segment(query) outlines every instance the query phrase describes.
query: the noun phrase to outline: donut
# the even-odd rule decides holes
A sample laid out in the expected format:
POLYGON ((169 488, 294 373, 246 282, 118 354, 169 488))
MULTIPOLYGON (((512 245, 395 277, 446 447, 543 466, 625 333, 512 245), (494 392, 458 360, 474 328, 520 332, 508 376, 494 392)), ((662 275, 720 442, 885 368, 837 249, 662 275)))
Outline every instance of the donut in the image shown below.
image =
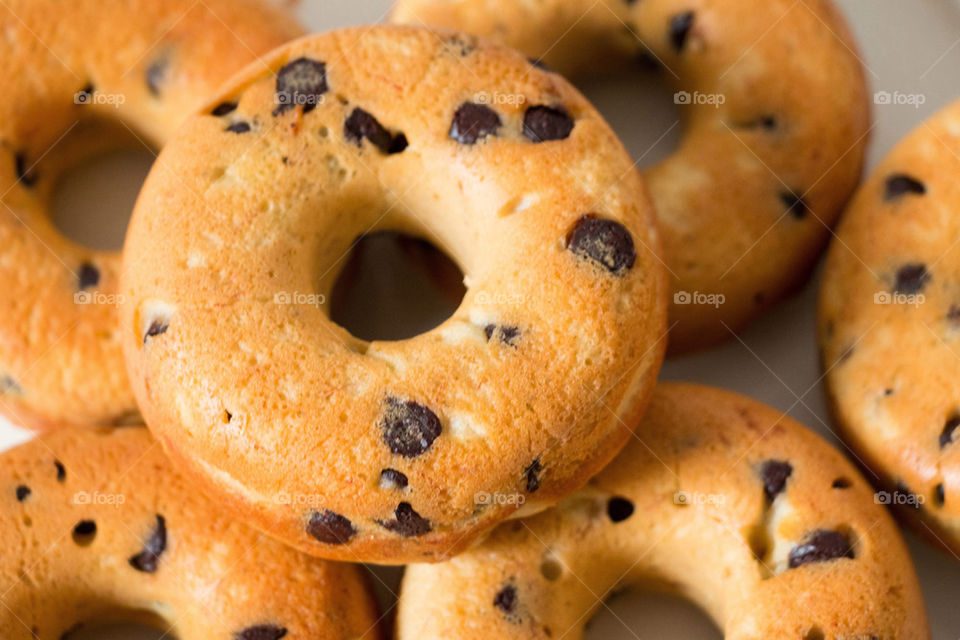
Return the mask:
POLYGON ((128 368, 146 422, 181 468, 234 513, 307 553, 330 558, 386 564, 443 560, 519 509, 517 494, 524 494, 527 511, 543 510, 594 475, 623 447, 652 390, 666 342, 666 282, 646 188, 618 139, 588 102, 560 76, 531 68, 521 53, 454 33, 391 25, 315 35, 283 47, 234 78, 205 112, 188 120, 162 153, 137 202, 126 241, 121 315, 128 368), (465 273, 466 295, 450 319, 407 340, 363 342, 329 319, 324 301, 356 236, 386 230, 426 239, 444 250, 465 273), (478 94, 495 90, 519 96, 513 105, 496 108, 475 101, 478 94), (212 104, 237 103, 229 117, 216 116, 212 104))
POLYGON ((843 218, 825 264, 819 303, 819 335, 829 406, 841 433, 884 491, 881 496, 921 533, 939 545, 960 553, 960 443, 960 380, 955 376, 960 345, 960 255, 955 246, 960 226, 951 211, 960 194, 955 182, 960 173, 955 156, 960 150, 960 105, 959 101, 943 109, 904 138, 875 169, 858 192, 843 218))
POLYGON ((635 439, 589 484, 551 509, 533 517, 499 525, 482 544, 441 565, 415 564, 407 568, 401 587, 397 619, 398 640, 444 638, 582 638, 585 625, 614 589, 639 587, 670 592, 689 598, 713 618, 727 640, 793 639, 816 640, 888 639, 907 640, 930 638, 919 585, 906 548, 893 521, 883 507, 875 503, 871 487, 839 452, 790 418, 751 399, 717 389, 687 384, 665 383, 658 386, 635 439))
POLYGON ((280 9, 260 0, 93 0, 5 0, 0 6, 4 37, 0 39, 0 68, 9 99, 0 106, 0 274, 0 412, 15 423, 38 430, 71 425, 125 424, 137 421, 135 401, 125 374, 116 312, 121 254, 84 247, 65 237, 53 224, 49 206, 59 176, 95 155, 131 145, 158 148, 171 136, 177 125, 235 71, 267 51, 301 34, 301 29, 280 9))
POLYGON ((539 63, 575 78, 598 75, 641 56, 660 68, 684 120, 684 133, 677 149, 659 163, 644 170, 659 219, 672 288, 670 353, 686 352, 725 340, 805 282, 836 218, 859 182, 869 129, 868 93, 855 42, 842 16, 831 1, 755 0, 544 0, 532 3, 509 0, 399 0, 391 17, 396 22, 461 29, 515 46, 539 63))
POLYGON ((226 517, 184 477, 177 474, 145 428, 94 428, 57 430, 0 455, 0 539, 5 550, 0 566, 5 591, 0 598, 0 627, 8 640, 58 640, 90 625, 112 620, 151 624, 182 640, 278 640, 282 638, 378 638, 377 611, 361 567, 310 558, 226 517))

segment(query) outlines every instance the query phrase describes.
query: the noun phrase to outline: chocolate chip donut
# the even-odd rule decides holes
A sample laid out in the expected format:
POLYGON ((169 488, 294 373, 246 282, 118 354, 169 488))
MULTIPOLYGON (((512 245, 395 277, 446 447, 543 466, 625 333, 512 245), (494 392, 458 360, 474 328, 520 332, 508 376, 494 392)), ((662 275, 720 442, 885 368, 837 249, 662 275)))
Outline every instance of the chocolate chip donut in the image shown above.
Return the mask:
POLYGON ((960 197, 958 155, 960 147, 960 101, 948 107, 917 128, 895 147, 866 181, 844 215, 826 262, 820 299, 819 328, 826 385, 834 417, 845 438, 885 488, 883 496, 932 540, 960 554, 960 443, 960 381, 956 375, 960 353, 960 250, 956 247, 960 223, 952 210, 960 197))
POLYGON ((184 477, 176 474, 145 428, 61 429, 3 454, 0 476, 0 540, 5 551, 0 566, 4 592, 0 598, 0 627, 6 640, 58 640, 83 627, 115 619, 152 624, 183 640, 278 640, 282 638, 379 639, 376 608, 361 568, 309 558, 227 518, 184 477))
POLYGON ((196 109, 230 75, 265 52, 301 34, 300 28, 281 10, 262 0, 69 0, 5 0, 0 7, 4 36, 0 41, 0 75, 10 99, 0 104, 0 279, 0 411, 16 423, 38 429, 74 424, 111 424, 137 420, 135 402, 124 372, 116 309, 120 254, 83 247, 65 237, 53 224, 49 206, 60 174, 97 154, 130 144, 160 146, 187 115, 196 109))
POLYGON ((396 22, 457 28, 513 45, 541 63, 575 78, 607 72, 612 66, 642 57, 660 68, 685 119, 685 133, 678 149, 660 163, 644 170, 659 217, 673 289, 670 352, 686 351, 724 340, 805 281, 836 218, 860 179, 869 123, 868 96, 856 46, 841 14, 830 0, 541 0, 533 3, 510 0, 399 0, 392 17, 396 22))
POLYGON ((554 508, 532 518, 501 524, 483 544, 443 564, 408 566, 401 589, 397 639, 581 638, 585 624, 613 589, 636 587, 661 589, 690 598, 712 616, 728 640, 849 640, 856 639, 918 640, 930 637, 918 583, 906 548, 888 513, 875 502, 870 486, 840 453, 791 419, 751 399, 715 389, 685 384, 659 385, 635 438, 597 478, 554 508))
POLYGON ((441 560, 519 508, 508 496, 523 493, 527 511, 543 509, 591 477, 622 448, 649 397, 665 343, 666 285, 645 188, 621 144, 596 111, 561 77, 531 68, 522 54, 500 46, 417 28, 382 26, 320 34, 283 48, 236 77, 204 114, 190 119, 161 155, 142 191, 127 237, 122 314, 129 371, 147 423, 187 472, 237 514, 302 550, 319 556, 384 563, 441 560), (427 333, 402 341, 362 341, 331 321, 323 303, 354 238, 384 229, 424 238, 445 249, 463 270, 468 291, 454 315, 427 333), (524 95, 526 102, 497 109, 475 102, 475 95, 495 90, 524 95), (226 102, 237 107, 224 116, 214 105, 226 102))

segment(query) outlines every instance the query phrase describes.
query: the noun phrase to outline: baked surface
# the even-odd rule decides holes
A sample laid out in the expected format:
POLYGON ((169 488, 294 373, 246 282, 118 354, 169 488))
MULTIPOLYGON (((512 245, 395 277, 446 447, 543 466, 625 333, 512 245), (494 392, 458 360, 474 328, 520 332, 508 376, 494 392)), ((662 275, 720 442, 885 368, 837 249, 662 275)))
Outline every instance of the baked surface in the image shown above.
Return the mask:
POLYGON ((830 0, 795 2, 791 0, 536 0, 399 0, 391 18, 397 22, 459 29, 509 44, 573 79, 600 74, 643 57, 658 67, 665 82, 672 87, 684 121, 684 135, 677 149, 663 161, 644 170, 658 215, 674 298, 670 310, 670 353, 688 351, 724 340, 805 282, 829 236, 829 230, 860 180, 869 127, 868 93, 857 47, 840 12, 830 0))
POLYGON ((0 597, 0 627, 8 640, 59 640, 83 626, 118 619, 151 623, 182 640, 276 640, 286 638, 378 639, 377 610, 362 568, 309 558, 225 516, 216 505, 201 495, 187 478, 177 474, 145 428, 59 430, 0 455, 0 542, 5 550, 0 567, 5 592, 0 597))
POLYGON ((545 508, 590 478, 622 448, 646 403, 662 358, 665 340, 666 284, 645 186, 622 146, 595 110, 562 77, 534 68, 519 52, 459 35, 405 27, 383 26, 330 32, 295 42, 237 76, 202 115, 190 119, 161 155, 138 200, 125 247, 122 314, 128 365, 141 408, 150 427, 181 466, 237 515, 310 554, 347 560, 392 563, 441 560, 464 548, 483 531, 516 512, 521 494, 528 512, 545 508), (404 341, 363 343, 329 320, 324 302, 354 238, 385 228, 425 238, 447 252, 464 272, 468 292, 453 316, 431 331, 404 341), (483 105, 477 96, 492 92, 523 97, 511 104, 483 105), (220 102, 237 106, 220 116, 220 102))
POLYGON ((635 438, 600 475, 557 506, 532 518, 502 524, 479 546, 441 565, 412 564, 405 572, 398 612, 398 639, 580 638, 592 614, 615 589, 631 587, 665 590, 691 599, 712 616, 728 640, 784 638, 834 640, 860 638, 899 640, 930 638, 919 586, 906 547, 886 510, 875 502, 872 489, 841 453, 791 419, 749 398, 707 387, 669 383, 659 385, 635 438))
POLYGON ((864 183, 842 220, 827 259, 820 298, 819 329, 827 390, 834 418, 856 454, 871 471, 899 512, 915 524, 919 532, 939 544, 960 553, 960 446, 955 441, 960 420, 960 380, 957 375, 960 352, 960 255, 956 242, 960 234, 960 220, 955 213, 955 203, 959 201, 960 103, 953 103, 919 126, 894 148, 864 183))
POLYGON ((94 156, 127 145, 160 148, 183 119, 201 105, 233 72, 303 31, 285 12, 261 0, 76 0, 8 0, 0 8, 4 37, 0 39, 0 65, 4 87, 11 98, 0 105, 0 281, 0 411, 16 424, 39 429, 81 424, 120 424, 140 421, 123 366, 117 315, 120 253, 94 250, 71 242, 54 226, 49 206, 59 175, 94 156))

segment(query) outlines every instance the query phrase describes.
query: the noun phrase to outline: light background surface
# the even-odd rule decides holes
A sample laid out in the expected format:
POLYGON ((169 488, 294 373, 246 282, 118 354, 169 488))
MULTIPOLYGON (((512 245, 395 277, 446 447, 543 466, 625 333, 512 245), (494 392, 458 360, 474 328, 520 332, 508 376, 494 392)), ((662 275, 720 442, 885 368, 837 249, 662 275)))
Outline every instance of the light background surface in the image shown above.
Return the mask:
MULTIPOLYGON (((899 105, 876 106, 869 159, 872 167, 902 136, 937 109, 960 96, 960 4, 952 0, 839 0, 858 38, 872 90, 923 95, 926 102, 918 107, 899 105)), ((746 333, 711 351, 668 362, 663 378, 703 382, 745 393, 789 414, 837 444, 823 400, 814 327, 817 281, 759 321, 746 333)), ((679 126, 657 144, 653 144, 678 120, 668 89, 642 77, 620 77, 580 81, 580 87, 597 103, 642 166, 664 156, 675 142, 679 126)), ((594 618, 588 637, 594 639, 665 638, 702 639, 722 637, 709 621, 693 607, 674 599, 648 594, 626 594, 609 601, 594 618)), ((908 533, 908 540, 920 575, 936 640, 960 639, 960 559, 934 550, 908 533)), ((312 30, 379 22, 385 18, 391 0, 302 0, 297 11, 312 30)), ((375 581, 387 607, 392 605, 391 593, 397 590, 399 569, 376 569, 375 581)), ((0 449, 29 438, 29 434, 0 421, 0 449)), ((112 637, 140 637, 123 633, 112 637)))

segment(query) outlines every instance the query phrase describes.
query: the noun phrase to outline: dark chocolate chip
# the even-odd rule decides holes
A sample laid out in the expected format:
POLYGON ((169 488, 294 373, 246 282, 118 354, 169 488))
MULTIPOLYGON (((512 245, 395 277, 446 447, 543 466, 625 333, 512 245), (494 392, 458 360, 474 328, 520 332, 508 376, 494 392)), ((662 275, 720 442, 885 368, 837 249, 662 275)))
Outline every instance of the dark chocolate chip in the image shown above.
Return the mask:
POLYGON ((926 192, 926 187, 923 183, 905 174, 894 174, 887 177, 885 182, 884 195, 884 200, 888 202, 908 194, 924 195, 926 192))
POLYGON ((494 596, 493 605, 504 613, 510 615, 515 612, 517 603, 517 591, 515 586, 507 584, 494 596))
POLYGON ((913 263, 902 266, 897 272, 894 287, 894 292, 900 294, 911 295, 920 293, 932 277, 924 264, 917 263, 913 263))
POLYGON ((145 345, 149 339, 163 334, 168 330, 169 326, 168 322, 160 319, 154 319, 151 323, 143 339, 145 345))
POLYGON ((225 130, 227 132, 231 132, 237 134, 242 134, 251 131, 252 127, 249 123, 243 121, 239 121, 228 126, 225 130))
POLYGON ((524 135, 533 142, 538 143, 556 140, 562 140, 568 138, 575 126, 575 122, 566 109, 561 106, 555 107, 540 105, 528 108, 524 116, 523 131, 524 135))
POLYGON ((402 489, 408 487, 408 479, 406 475, 401 472, 394 469, 387 468, 381 471, 381 485, 391 488, 402 489))
POLYGON ((389 154, 402 152, 407 146, 407 138, 401 133, 395 137, 370 113, 360 108, 355 108, 345 122, 344 127, 344 132, 346 139, 362 147, 362 143, 365 138, 383 153, 389 154))
POLYGON ((617 523, 621 522, 629 518, 634 512, 634 504, 628 499, 621 497, 613 497, 608 501, 607 508, 607 513, 612 522, 617 523))
POLYGON ((333 545, 346 544, 356 535, 357 531, 351 521, 343 516, 328 510, 312 513, 306 528, 307 533, 322 543, 333 545))
POLYGON ((846 489, 852 486, 852 484, 850 480, 844 477, 838 477, 833 481, 831 485, 833 489, 846 489))
POLYGON ((439 418, 427 407, 412 401, 405 401, 391 397, 387 399, 385 412, 380 424, 383 434, 383 440, 394 454, 409 458, 418 456, 426 452, 441 433, 442 428, 439 418))
POLYGON ((302 57, 285 65, 278 73, 276 83, 276 100, 278 105, 274 111, 274 115, 279 115, 299 105, 303 107, 303 114, 310 113, 321 101, 322 97, 329 89, 326 76, 326 64, 321 62, 302 57))
POLYGON ((84 290, 98 285, 100 281, 100 273, 97 267, 88 262, 84 262, 80 267, 78 278, 78 286, 79 290, 84 290))
POLYGON ((934 491, 934 499, 935 505, 939 507, 943 507, 945 503, 945 491, 944 486, 941 482, 935 486, 934 491))
POLYGON ((960 324, 960 305, 952 305, 948 311, 946 317, 947 321, 956 324, 960 324))
POLYGON ((585 214, 577 222, 567 238, 566 242, 567 248, 577 256, 593 261, 614 275, 621 276, 634 265, 636 258, 634 243, 630 234, 624 226, 617 222, 585 214))
POLYGON ((234 640, 279 640, 287 635, 287 629, 276 625, 264 624, 266 625, 259 625, 247 628, 234 634, 234 640))
POLYGON ((165 57, 152 62, 146 71, 146 80, 149 91, 154 97, 159 97, 161 92, 161 85, 163 84, 168 68, 168 61, 165 57))
POLYGON ((946 421, 939 438, 939 444, 941 449, 945 447, 953 442, 955 432, 960 425, 960 413, 953 413, 946 421))
POLYGON ((97 531, 97 527, 95 522, 91 520, 82 520, 76 524, 73 530, 72 535, 74 542, 81 546, 89 545, 93 540, 97 531))
POLYGON ((462 144, 473 145, 490 135, 496 135, 501 125, 501 120, 498 114, 491 108, 482 104, 464 103, 455 112, 449 132, 449 137, 462 144))
POLYGON ((416 537, 421 536, 431 531, 431 526, 428 520, 419 515, 408 502, 401 502, 394 511, 395 519, 388 521, 378 521, 379 524, 385 528, 404 537, 416 537))
POLYGON ((535 492, 541 487, 541 473, 543 468, 540 459, 538 458, 531 463, 524 471, 524 475, 526 479, 526 488, 528 492, 535 492))
POLYGON ((855 558, 852 548, 846 537, 840 532, 828 530, 816 530, 808 535, 803 543, 793 548, 789 553, 788 564, 790 569, 796 568, 809 563, 819 563, 841 558, 855 558))
POLYGON ((15 155, 15 168, 17 177, 20 183, 25 187, 29 188, 35 185, 37 178, 36 172, 32 168, 28 166, 28 160, 24 152, 20 152, 15 155))
POLYGON ((787 212, 794 216, 795 219, 803 219, 809 211, 809 208, 803 197, 792 191, 789 191, 780 193, 780 198, 785 207, 787 212))
POLYGON ((154 530, 144 544, 143 550, 129 558, 129 564, 136 570, 147 573, 153 573, 157 570, 160 557, 165 550, 167 542, 167 532, 164 517, 158 514, 156 516, 156 525, 154 530))
POLYGON ((670 42, 674 50, 678 53, 682 51, 687 40, 695 18, 695 14, 692 10, 671 16, 669 27, 669 36, 670 42))
POLYGON ((16 487, 15 493, 17 501, 22 502, 31 494, 31 489, 25 485, 20 485, 16 487))
POLYGON ((66 479, 66 470, 63 464, 59 460, 55 460, 54 463, 56 470, 57 474, 56 475, 57 481, 63 483, 66 479))
POLYGON ((211 111, 211 115, 217 117, 221 117, 230 113, 236 110, 238 106, 238 102, 223 102, 218 105, 211 111))
POLYGON ((519 338, 521 333, 519 328, 514 326, 500 326, 493 324, 489 324, 484 329, 485 336, 488 341, 495 335, 498 337, 499 341, 506 345, 516 347, 516 342, 519 338))
POLYGON ((552 72, 548 65, 541 59, 537 58, 529 57, 528 60, 531 65, 543 71, 552 72))
POLYGON ((772 502, 784 489, 788 479, 791 475, 793 470, 791 465, 785 461, 775 460, 769 460, 764 462, 760 469, 760 473, 764 486, 765 497, 772 502))

